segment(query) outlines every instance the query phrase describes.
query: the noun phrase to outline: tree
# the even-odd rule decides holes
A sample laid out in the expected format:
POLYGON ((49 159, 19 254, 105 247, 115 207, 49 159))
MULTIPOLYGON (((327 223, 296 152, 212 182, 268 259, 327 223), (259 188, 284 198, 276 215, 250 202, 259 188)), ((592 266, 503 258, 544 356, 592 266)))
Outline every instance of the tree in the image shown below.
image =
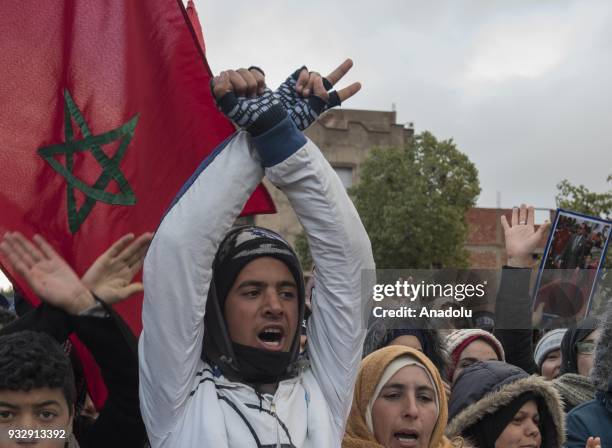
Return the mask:
POLYGON ((302 268, 306 271, 310 270, 312 266, 313 262, 310 252, 308 243, 307 238, 303 229, 296 237, 294 244, 295 249, 300 261, 302 268))
POLYGON ((463 247, 467 234, 466 212, 473 206, 480 191, 477 169, 467 156, 458 150, 452 140, 438 141, 430 132, 423 132, 401 148, 375 148, 362 166, 360 183, 351 189, 350 193, 372 242, 375 261, 378 268, 430 268, 434 263, 448 267, 465 267, 467 263, 467 253, 463 247))
MULTIPOLYGON (((557 184, 558 193, 556 197, 557 206, 566 209, 593 216, 598 216, 607 219, 612 219, 612 190, 602 193, 592 192, 583 185, 575 186, 566 179, 557 184)), ((607 183, 612 183, 612 174, 607 177, 607 183)))

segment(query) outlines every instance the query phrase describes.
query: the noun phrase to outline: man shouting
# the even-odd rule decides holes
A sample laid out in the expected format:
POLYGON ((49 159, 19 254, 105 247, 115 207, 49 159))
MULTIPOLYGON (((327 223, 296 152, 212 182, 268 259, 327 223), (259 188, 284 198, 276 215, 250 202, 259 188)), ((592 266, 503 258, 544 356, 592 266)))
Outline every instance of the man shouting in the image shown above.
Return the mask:
POLYGON ((158 228, 146 258, 144 270, 145 298, 143 309, 143 330, 140 342, 140 391, 142 412, 152 446, 174 448, 339 447, 349 410, 364 336, 360 304, 362 271, 374 268, 370 242, 357 213, 337 175, 314 144, 301 133, 320 113, 353 95, 361 87, 357 83, 338 91, 327 92, 353 65, 349 59, 326 78, 304 68, 295 72, 275 93, 266 88, 262 69, 228 71, 215 78, 211 86, 220 109, 242 129, 216 149, 185 185, 158 228), (231 229, 235 219, 264 175, 285 193, 305 229, 317 271, 312 299, 312 314, 308 322, 308 344, 305 356, 299 357, 300 324, 304 311, 304 283, 300 265, 293 249, 276 232, 252 226, 231 229))

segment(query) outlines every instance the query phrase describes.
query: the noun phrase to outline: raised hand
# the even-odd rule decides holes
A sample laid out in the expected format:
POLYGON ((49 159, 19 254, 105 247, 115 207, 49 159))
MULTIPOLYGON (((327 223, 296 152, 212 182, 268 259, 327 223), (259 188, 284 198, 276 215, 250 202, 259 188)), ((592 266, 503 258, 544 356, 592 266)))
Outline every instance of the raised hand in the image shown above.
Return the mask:
POLYGON ((132 283, 133 278, 141 270, 148 247, 153 237, 153 233, 145 233, 136 239, 133 234, 128 234, 122 237, 100 256, 94 262, 83 276, 81 280, 94 294, 106 303, 110 305, 125 299, 134 294, 143 291, 143 285, 139 282, 132 283))
POLYGON ((304 66, 300 71, 296 81, 296 90, 301 96, 305 98, 312 94, 319 95, 316 91, 315 86, 320 78, 326 93, 321 93, 321 97, 325 100, 332 99, 331 107, 338 105, 350 98, 362 88, 360 82, 355 82, 340 90, 327 93, 348 73, 353 66, 353 61, 348 58, 335 69, 327 76, 322 78, 320 74, 314 71, 308 72, 304 66), (338 96, 337 103, 333 98, 334 94, 338 96))
POLYGON ((586 443, 585 448, 601 448, 601 441, 599 437, 589 437, 586 443))
POLYGON ((41 235, 35 235, 33 239, 35 245, 18 232, 7 232, 0 244, 0 249, 17 273, 23 277, 34 292, 42 300, 50 304, 63 309, 68 313, 76 314, 96 304, 93 296, 74 271, 66 262, 49 244, 41 235))
POLYGON ((352 60, 347 59, 326 77, 322 77, 318 72, 309 72, 305 66, 297 70, 284 81, 275 92, 297 127, 302 131, 310 126, 318 117, 324 111, 339 105, 357 93, 361 88, 360 83, 356 82, 341 90, 328 92, 353 66, 352 60))
POLYGON ((237 70, 227 70, 221 73, 227 74, 227 79, 221 84, 214 81, 219 77, 212 79, 213 94, 216 98, 220 98, 229 92, 233 92, 238 97, 245 97, 252 98, 263 95, 266 88, 265 79, 265 74, 261 68, 253 66, 247 69, 242 68, 237 70))
POLYGON ((211 80, 211 89, 220 110, 237 125, 255 136, 265 132, 279 123, 287 116, 287 112, 278 97, 271 91, 265 88, 262 72, 257 69, 247 70, 241 69, 237 71, 230 70, 222 72, 211 80), (263 87, 263 93, 259 93, 263 87))
POLYGON ((514 208, 512 212, 511 225, 509 225, 505 216, 501 216, 501 223, 504 230, 506 250, 508 259, 508 265, 514 267, 531 267, 533 263, 532 255, 550 227, 548 220, 535 231, 534 221, 535 215, 534 207, 523 204, 518 208, 514 208))

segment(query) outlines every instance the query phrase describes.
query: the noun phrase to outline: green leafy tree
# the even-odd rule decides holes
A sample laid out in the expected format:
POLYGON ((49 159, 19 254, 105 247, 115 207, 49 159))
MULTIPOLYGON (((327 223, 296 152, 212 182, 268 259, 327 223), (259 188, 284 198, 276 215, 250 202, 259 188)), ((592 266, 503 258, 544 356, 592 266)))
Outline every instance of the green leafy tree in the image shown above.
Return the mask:
POLYGON ((311 268, 313 263, 311 255, 309 249, 307 238, 303 230, 296 237, 294 244, 295 249, 300 261, 302 268, 308 272, 311 268))
POLYGON ((449 267, 465 267, 467 263, 467 252, 463 248, 467 233, 466 212, 473 206, 480 191, 477 169, 467 156, 458 150, 452 140, 438 141, 430 132, 423 132, 401 148, 375 148, 361 168, 361 181, 349 191, 371 240, 376 263, 378 268, 430 268, 434 263, 449 267))
MULTIPOLYGON (((598 216, 605 219, 612 219, 612 190, 602 193, 592 192, 583 185, 576 186, 572 184, 567 180, 562 180, 557 186, 558 192, 556 199, 558 207, 593 216, 598 216)), ((612 174, 607 177, 607 183, 612 183, 612 174)))

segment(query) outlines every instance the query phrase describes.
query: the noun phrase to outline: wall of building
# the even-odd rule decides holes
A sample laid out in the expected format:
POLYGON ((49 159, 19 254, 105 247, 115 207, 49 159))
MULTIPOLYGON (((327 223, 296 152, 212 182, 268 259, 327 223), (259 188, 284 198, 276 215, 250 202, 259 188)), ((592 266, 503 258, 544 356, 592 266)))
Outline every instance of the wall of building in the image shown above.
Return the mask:
MULTIPOLYGON (((339 175, 347 188, 359 181, 360 167, 373 147, 403 146, 414 134, 413 128, 396 123, 396 112, 344 109, 335 109, 327 112, 304 133, 320 148, 326 158, 334 168, 340 171, 339 175)), ((255 220, 256 224, 277 231, 293 244, 296 236, 300 233, 302 229, 284 194, 264 180, 264 183, 273 197, 278 213, 271 215, 258 215, 255 220)))
MULTIPOLYGON (((484 208, 471 208, 466 215, 466 220, 468 224, 468 235, 465 246, 470 255, 470 267, 488 269, 500 269, 506 262, 505 245, 503 229, 501 223, 501 216, 505 215, 509 223, 511 222, 512 209, 484 208)), ((546 241, 542 241, 538 247, 536 254, 542 254, 546 241)), ((550 211, 550 221, 554 216, 554 211, 550 211)))

